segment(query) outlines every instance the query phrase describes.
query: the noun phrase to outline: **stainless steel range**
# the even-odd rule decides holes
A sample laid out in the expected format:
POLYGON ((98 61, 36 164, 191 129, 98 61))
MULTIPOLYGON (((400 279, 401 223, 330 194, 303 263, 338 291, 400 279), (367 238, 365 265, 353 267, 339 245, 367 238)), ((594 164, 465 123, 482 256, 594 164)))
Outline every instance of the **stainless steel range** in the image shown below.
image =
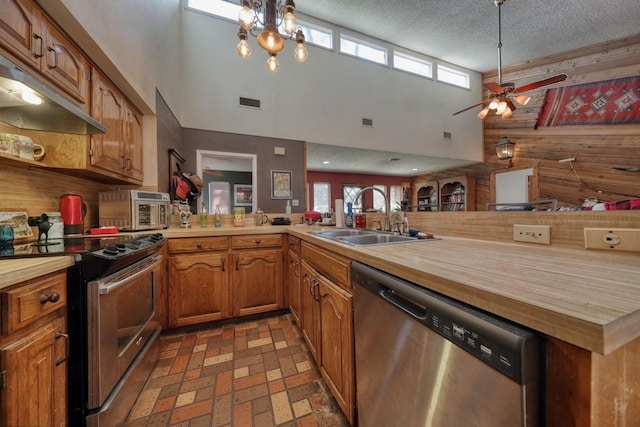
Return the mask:
POLYGON ((68 325, 71 349, 69 361, 69 426, 113 426, 123 422, 147 379, 158 357, 158 339, 161 327, 155 316, 155 306, 161 257, 159 251, 164 241, 163 235, 158 233, 141 236, 124 236, 84 239, 84 250, 78 250, 76 264, 68 270, 68 325))

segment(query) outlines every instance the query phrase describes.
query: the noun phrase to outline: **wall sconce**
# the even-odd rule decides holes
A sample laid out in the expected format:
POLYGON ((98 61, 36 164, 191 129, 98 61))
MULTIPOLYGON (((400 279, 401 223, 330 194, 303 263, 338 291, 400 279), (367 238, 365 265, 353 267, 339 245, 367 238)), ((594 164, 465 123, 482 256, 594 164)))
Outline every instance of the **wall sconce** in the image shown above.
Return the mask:
POLYGON ((514 157, 514 153, 515 143, 512 142, 505 136, 495 145, 497 157, 501 160, 509 160, 508 168, 512 166, 512 158, 514 157))

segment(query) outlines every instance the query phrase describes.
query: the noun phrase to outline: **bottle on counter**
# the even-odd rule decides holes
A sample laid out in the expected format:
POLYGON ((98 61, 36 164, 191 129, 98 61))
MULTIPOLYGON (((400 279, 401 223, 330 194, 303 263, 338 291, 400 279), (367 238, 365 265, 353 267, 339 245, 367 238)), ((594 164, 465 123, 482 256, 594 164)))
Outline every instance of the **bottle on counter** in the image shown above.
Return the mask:
POLYGON ((286 214, 291 214, 291 204, 290 200, 287 200, 286 209, 286 214))
POLYGON ((217 204, 214 212, 214 226, 217 227, 221 227, 221 214, 219 206, 217 204))
POLYGON ((347 212, 345 220, 345 226, 349 228, 352 228, 354 224, 353 206, 353 202, 347 202, 347 212))
POLYGON ((206 227, 207 225, 208 218, 207 215, 207 210, 204 202, 203 200, 202 205, 200 217, 200 226, 202 227, 206 227))

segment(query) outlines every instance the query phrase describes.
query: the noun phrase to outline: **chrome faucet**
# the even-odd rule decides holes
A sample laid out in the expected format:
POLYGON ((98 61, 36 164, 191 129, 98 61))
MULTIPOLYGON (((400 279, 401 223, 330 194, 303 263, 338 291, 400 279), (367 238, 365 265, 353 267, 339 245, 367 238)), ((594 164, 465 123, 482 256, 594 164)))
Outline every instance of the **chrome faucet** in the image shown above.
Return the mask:
POLYGON ((390 216, 390 205, 387 198, 386 194, 381 189, 371 186, 365 187, 358 191, 354 199, 355 204, 361 196, 365 190, 374 190, 379 192, 383 196, 385 205, 385 220, 384 231, 391 231, 390 216))

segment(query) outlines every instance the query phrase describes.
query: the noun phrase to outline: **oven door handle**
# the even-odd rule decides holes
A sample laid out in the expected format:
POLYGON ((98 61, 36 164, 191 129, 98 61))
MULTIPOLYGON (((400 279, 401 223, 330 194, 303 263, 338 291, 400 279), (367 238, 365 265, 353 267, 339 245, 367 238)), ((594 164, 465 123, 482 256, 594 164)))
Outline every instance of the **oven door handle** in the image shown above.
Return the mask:
POLYGON ((134 280, 138 277, 147 273, 158 265, 162 259, 162 255, 156 255, 146 260, 133 265, 118 273, 116 277, 106 279, 106 280, 98 282, 99 290, 99 295, 106 295, 134 280))

